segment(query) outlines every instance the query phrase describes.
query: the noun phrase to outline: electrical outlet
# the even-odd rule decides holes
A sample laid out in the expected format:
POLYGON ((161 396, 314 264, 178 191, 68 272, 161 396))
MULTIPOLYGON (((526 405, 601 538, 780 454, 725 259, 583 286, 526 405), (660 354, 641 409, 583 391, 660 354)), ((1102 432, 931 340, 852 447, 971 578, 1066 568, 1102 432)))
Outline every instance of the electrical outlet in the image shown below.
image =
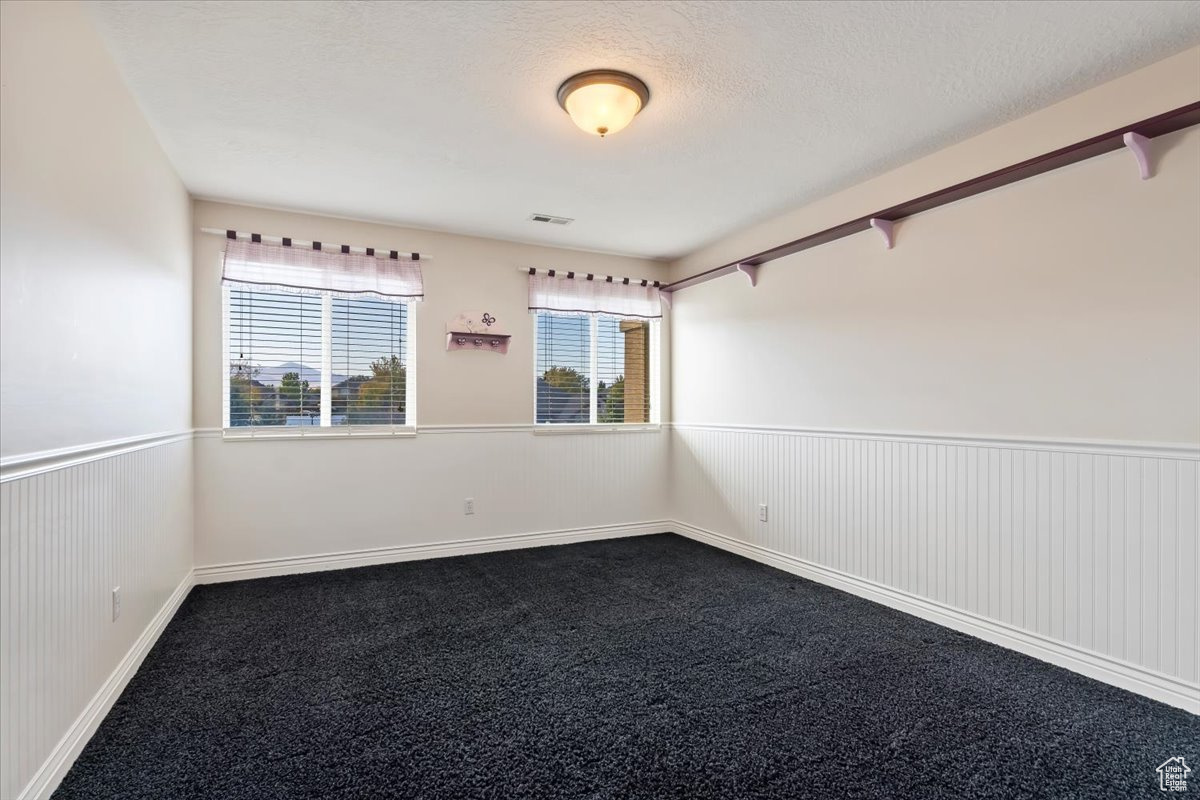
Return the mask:
POLYGON ((758 510, 759 520, 762 522, 768 522, 768 508, 767 504, 759 504, 758 510))
POLYGON ((112 612, 112 619, 114 622, 119 618, 121 611, 121 590, 119 586, 112 588, 111 600, 112 612))
POLYGON ((473 515, 475 512, 474 502, 473 498, 465 498, 463 506, 463 511, 464 515, 473 515))

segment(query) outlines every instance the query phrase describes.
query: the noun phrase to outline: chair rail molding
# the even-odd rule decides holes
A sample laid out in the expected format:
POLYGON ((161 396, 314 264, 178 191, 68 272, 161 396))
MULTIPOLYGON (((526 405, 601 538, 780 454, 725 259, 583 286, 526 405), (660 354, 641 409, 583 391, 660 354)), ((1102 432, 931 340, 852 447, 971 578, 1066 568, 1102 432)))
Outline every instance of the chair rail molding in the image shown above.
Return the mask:
POLYGON ((751 425, 672 422, 662 425, 673 430, 721 431, 877 441, 886 441, 978 447, 991 447, 1045 451, 1101 454, 1200 461, 1200 445, 1187 443, 1122 441, 1094 439, 1056 439, 1029 437, 983 436, 966 434, 887 431, 858 429, 813 428, 792 426, 751 425))
POLYGON ((7 482, 86 463, 193 438, 196 434, 195 429, 181 429, 176 431, 137 435, 99 442, 4 457, 0 461, 0 483, 7 482))

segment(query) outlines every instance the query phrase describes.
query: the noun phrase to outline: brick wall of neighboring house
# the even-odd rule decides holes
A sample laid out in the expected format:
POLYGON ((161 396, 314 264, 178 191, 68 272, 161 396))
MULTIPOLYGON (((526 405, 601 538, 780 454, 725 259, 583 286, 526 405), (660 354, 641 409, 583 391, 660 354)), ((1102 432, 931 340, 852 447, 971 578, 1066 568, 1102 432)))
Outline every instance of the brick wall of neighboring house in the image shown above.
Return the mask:
POLYGON ((648 346, 649 323, 641 321, 622 321, 619 328, 624 335, 624 423, 643 423, 649 421, 649 369, 648 346))

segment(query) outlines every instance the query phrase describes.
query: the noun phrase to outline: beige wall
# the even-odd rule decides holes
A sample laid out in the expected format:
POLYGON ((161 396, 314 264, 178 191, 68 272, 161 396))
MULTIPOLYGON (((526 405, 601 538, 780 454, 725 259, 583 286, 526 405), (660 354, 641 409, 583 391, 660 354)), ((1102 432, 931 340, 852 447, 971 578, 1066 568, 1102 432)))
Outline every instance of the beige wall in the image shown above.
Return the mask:
POLYGON ((191 411, 190 199, 80 6, 74 3, 4 2, 0 67, 3 72, 0 123, 0 303, 0 452, 7 456, 190 427, 191 411))
POLYGON ((196 443, 196 564, 221 570, 263 569, 263 560, 301 558, 334 553, 346 558, 403 552, 405 548, 438 547, 445 552, 507 537, 549 532, 553 535, 599 535, 616 527, 666 518, 666 431, 540 435, 504 426, 532 424, 534 415, 533 323, 527 309, 527 280, 516 269, 529 266, 660 279, 667 273, 662 263, 216 203, 195 202, 195 425, 208 430, 222 425, 222 384, 220 263, 225 239, 198 231, 202 228, 233 229, 333 243, 393 248, 432 256, 423 266, 427 298, 416 309, 417 422, 421 426, 499 426, 426 431, 413 438, 226 441, 215 431, 205 430, 196 443), (445 350, 445 323, 464 310, 487 310, 508 326, 513 337, 508 354, 445 350), (474 514, 463 514, 464 499, 472 498, 474 514), (337 503, 319 502, 322 496, 337 497, 337 503))
MULTIPOLYGON (((754 290, 742 276, 729 276, 677 293, 673 317, 672 420, 683 423, 715 423, 879 431, 1181 443, 1200 443, 1200 128, 1154 140, 1155 177, 1140 182, 1131 154, 1119 151, 899 222, 896 249, 887 252, 875 232, 861 234, 766 265, 754 290)), ((1200 52, 1197 48, 705 248, 671 266, 675 278, 743 256, 1030 156, 1200 99, 1200 52)))
MULTIPOLYGON (((527 310, 527 283, 516 267, 551 268, 665 280, 667 266, 661 262, 551 248, 199 200, 195 205, 195 280, 194 284, 195 426, 218 427, 222 424, 222 381, 220 271, 224 239, 199 232, 201 228, 233 229, 341 244, 389 247, 431 255, 423 270, 427 297, 416 310, 417 376, 417 412, 419 425, 532 424, 534 395, 532 320, 527 310), (488 310, 509 327, 512 337, 508 355, 445 350, 445 322, 465 310, 488 310)), ((668 330, 663 324, 663 353, 668 352, 668 330)))

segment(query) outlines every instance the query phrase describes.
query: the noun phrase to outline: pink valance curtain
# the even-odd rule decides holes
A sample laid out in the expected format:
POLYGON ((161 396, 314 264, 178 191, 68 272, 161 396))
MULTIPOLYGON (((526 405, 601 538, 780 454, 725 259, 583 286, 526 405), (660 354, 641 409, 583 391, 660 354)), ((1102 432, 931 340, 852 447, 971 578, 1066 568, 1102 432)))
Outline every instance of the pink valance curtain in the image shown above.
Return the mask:
POLYGON ((608 279, 604 276, 595 276, 590 280, 584 275, 569 277, 539 273, 529 275, 529 308, 530 312, 549 311, 564 313, 598 314, 641 319, 656 319, 662 317, 660 291, 652 282, 627 279, 608 279))
POLYGON ((335 252, 238 240, 228 240, 225 252, 222 277, 223 282, 277 287, 299 291, 325 291, 347 295, 370 294, 385 297, 419 300, 423 298, 423 281, 420 263, 402 255, 397 257, 335 252))

